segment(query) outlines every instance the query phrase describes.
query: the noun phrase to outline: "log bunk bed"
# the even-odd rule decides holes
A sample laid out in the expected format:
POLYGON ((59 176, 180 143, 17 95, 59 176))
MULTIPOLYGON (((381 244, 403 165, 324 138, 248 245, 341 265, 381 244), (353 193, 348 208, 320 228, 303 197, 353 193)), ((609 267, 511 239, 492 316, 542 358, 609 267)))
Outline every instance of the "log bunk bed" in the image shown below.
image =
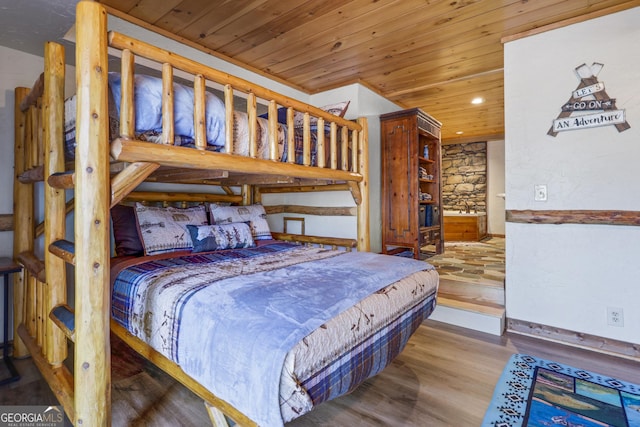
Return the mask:
MULTIPOLYGON (((31 355, 74 425, 101 426, 111 425, 110 331, 204 400, 213 425, 227 425, 227 418, 240 425, 275 425, 288 421, 283 418, 273 422, 251 412, 253 403, 238 406, 236 397, 219 396, 206 381, 169 357, 164 350, 145 342, 113 318, 112 295, 116 293, 113 275, 110 222, 111 209, 124 202, 160 202, 223 203, 245 206, 261 202, 261 194, 273 192, 322 191, 350 190, 357 206, 357 239, 321 237, 271 233, 281 246, 317 249, 321 252, 342 252, 335 260, 358 254, 384 258, 387 271, 410 271, 369 293, 386 300, 403 279, 411 282, 405 293, 414 299, 380 331, 401 330, 400 336, 388 335, 395 347, 384 347, 369 363, 381 364, 378 370, 342 373, 348 377, 365 375, 338 394, 343 394, 383 368, 400 352, 413 332, 434 308, 438 274, 428 264, 403 258, 368 253, 369 203, 367 183, 367 129, 364 117, 353 122, 121 34, 107 31, 106 10, 96 2, 80 1, 76 11, 76 72, 75 161, 65 161, 63 138, 65 109, 64 47, 52 42, 45 46, 45 71, 33 88, 16 88, 15 132, 14 256, 25 268, 15 282, 14 301, 15 357, 31 355), (155 144, 137 140, 134 90, 136 58, 155 62, 162 70, 162 139, 155 144), (174 69, 190 76, 193 90, 193 147, 174 146, 174 69), (216 152, 207 148, 206 84, 215 83, 224 89, 224 146, 216 152), (109 116, 108 52, 120 51, 121 96, 119 102, 119 129, 115 138, 110 131, 109 116), (234 145, 234 95, 240 93, 247 96, 248 153, 240 155, 234 145), (143 181, 217 185, 226 194, 135 191, 143 181), (296 113, 303 119, 301 145, 296 146, 292 132, 287 132, 284 159, 278 147, 278 107, 286 109, 286 128, 292 130, 296 113), (257 98, 268 103, 268 127, 266 159, 257 153, 257 98), (36 183, 43 182, 45 219, 42 224, 35 226, 36 183), (73 310, 67 304, 66 264, 73 265, 75 301, 73 310), (71 211, 74 215, 73 242, 66 240, 65 219, 71 211), (36 256, 38 236, 44 239, 43 260, 36 256), (69 347, 74 348, 72 369, 65 364, 69 347), (66 190, 73 190, 73 199, 66 201, 66 190)), ((333 315, 314 327, 329 325, 333 315)), ((275 394, 282 406, 282 389, 275 394)), ((377 257, 370 264, 381 263, 377 257)), ((364 340, 353 345, 364 346, 364 340)))

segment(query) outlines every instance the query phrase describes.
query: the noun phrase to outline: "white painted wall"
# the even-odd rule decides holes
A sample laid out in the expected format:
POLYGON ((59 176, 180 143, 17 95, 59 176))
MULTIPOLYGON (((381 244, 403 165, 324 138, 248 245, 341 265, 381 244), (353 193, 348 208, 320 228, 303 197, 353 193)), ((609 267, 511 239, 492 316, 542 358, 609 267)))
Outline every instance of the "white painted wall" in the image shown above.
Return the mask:
POLYGON ((505 144, 504 140, 498 140, 496 141, 487 141, 487 191, 486 195, 487 211, 487 233, 494 235, 505 235, 505 198, 498 195, 505 194, 505 144))
MULTIPOLYGON (((637 53, 640 40, 640 7, 522 39, 505 44, 506 208, 510 210, 527 209, 565 210, 570 209, 618 210, 640 210, 638 160, 640 156, 640 57, 637 53), (554 138, 546 134, 550 126, 580 82, 573 70, 584 63, 590 65, 594 62, 604 63, 604 67, 598 76, 610 97, 616 99, 618 108, 625 109, 630 129, 620 133, 612 126, 562 132, 554 138), (548 202, 534 202, 534 184, 547 184, 548 202)), ((506 223, 507 317, 634 343, 640 343, 640 279, 640 227, 623 226, 575 225, 542 225, 506 223), (624 310, 624 327, 607 326, 606 307, 618 307, 624 310)))

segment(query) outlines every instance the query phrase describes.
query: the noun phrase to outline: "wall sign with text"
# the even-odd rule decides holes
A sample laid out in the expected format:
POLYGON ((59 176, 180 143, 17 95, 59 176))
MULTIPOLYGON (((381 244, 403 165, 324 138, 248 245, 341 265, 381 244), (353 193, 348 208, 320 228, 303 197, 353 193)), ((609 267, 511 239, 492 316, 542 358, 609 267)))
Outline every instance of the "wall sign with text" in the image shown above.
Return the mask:
POLYGON ((571 97, 561 108, 561 112, 553 123, 547 134, 555 137, 559 132, 564 131, 613 125, 620 132, 630 128, 625 116, 625 109, 616 109, 616 100, 609 97, 606 92, 604 83, 598 81, 597 76, 604 65, 599 63, 594 63, 590 66, 583 64, 575 69, 577 75, 580 80, 578 87, 572 92, 571 97))

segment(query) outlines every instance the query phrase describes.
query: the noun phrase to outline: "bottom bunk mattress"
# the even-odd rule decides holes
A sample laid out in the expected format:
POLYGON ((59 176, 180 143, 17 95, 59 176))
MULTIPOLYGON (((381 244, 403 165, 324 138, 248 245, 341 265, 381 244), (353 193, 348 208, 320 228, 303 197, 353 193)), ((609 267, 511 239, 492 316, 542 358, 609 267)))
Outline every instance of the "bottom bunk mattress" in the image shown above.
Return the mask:
POLYGON ((112 317, 131 333, 179 365, 184 372, 260 425, 276 426, 302 415, 321 403, 352 391, 355 387, 384 368, 401 352, 411 335, 435 308, 438 274, 428 263, 411 259, 363 252, 344 252, 280 242, 270 242, 256 247, 195 254, 168 254, 124 260, 112 263, 112 317))

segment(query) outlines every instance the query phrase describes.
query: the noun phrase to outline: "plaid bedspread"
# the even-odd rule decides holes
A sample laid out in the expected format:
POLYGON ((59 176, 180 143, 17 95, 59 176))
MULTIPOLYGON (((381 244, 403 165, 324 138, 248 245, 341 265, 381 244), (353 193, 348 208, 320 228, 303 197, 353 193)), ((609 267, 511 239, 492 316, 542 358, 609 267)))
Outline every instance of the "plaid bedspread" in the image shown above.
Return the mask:
POLYGON ((152 260, 124 269, 114 281, 112 316, 129 331, 180 365, 184 371, 220 397, 262 425, 279 425, 306 412, 319 403, 349 392, 367 378, 379 372, 400 352, 413 332, 434 308, 437 274, 429 264, 403 258, 364 253, 346 253, 281 243, 275 243, 254 248, 152 260), (251 337, 250 343, 243 343, 242 337, 251 337))

